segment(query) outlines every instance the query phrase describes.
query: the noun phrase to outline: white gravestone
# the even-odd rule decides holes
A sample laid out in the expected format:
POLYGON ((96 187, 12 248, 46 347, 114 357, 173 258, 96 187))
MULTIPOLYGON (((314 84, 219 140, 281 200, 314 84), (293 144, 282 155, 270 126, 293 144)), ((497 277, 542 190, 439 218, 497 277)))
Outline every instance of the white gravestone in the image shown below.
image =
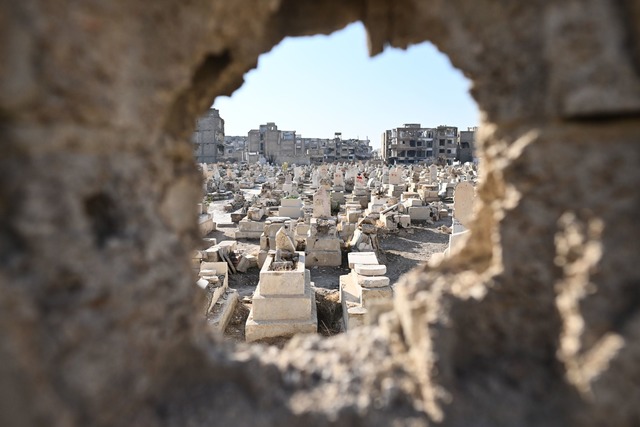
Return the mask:
POLYGON ((318 191, 314 193, 313 200, 313 217, 318 218, 327 218, 331 216, 331 207, 330 198, 325 188, 321 187, 318 191))
POLYGON ((429 168, 431 183, 434 184, 438 182, 438 169, 436 165, 435 164, 431 164, 429 168))
POLYGON ((401 176, 399 170, 395 168, 389 171, 389 184, 392 185, 397 185, 401 184, 401 176))
POLYGON ((468 182, 461 182, 456 185, 454 195, 454 210, 453 214, 455 219, 459 221, 467 229, 473 218, 473 205, 475 194, 475 190, 472 184, 468 182))

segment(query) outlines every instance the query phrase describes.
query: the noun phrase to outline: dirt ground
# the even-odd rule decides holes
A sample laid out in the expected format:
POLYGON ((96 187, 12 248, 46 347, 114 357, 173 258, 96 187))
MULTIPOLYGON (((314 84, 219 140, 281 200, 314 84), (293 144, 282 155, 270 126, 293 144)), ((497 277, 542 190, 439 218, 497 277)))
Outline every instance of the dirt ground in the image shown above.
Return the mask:
MULTIPOLYGON (((438 229, 443 225, 449 225, 450 217, 432 224, 414 224, 409 228, 386 232, 381 229, 378 236, 380 248, 378 255, 379 263, 387 266, 387 274, 393 286, 404 273, 429 260, 432 254, 445 251, 448 243, 449 236, 438 229)), ((311 279, 317 289, 316 296, 319 323, 318 330, 320 334, 329 336, 340 332, 341 322, 341 310, 338 301, 339 276, 350 273, 344 255, 343 267, 310 267, 311 279)), ((251 298, 259 281, 259 269, 253 268, 244 273, 229 274, 229 286, 237 290, 241 300, 225 332, 225 336, 235 341, 244 341, 244 325, 251 307, 251 298)), ((234 240, 235 224, 225 223, 218 225, 218 229, 206 236, 216 238, 218 242, 225 240, 234 240)), ((239 240, 236 247, 239 252, 257 255, 259 251, 259 240, 239 240)), ((288 340, 280 338, 266 341, 267 344, 282 346, 288 340)))

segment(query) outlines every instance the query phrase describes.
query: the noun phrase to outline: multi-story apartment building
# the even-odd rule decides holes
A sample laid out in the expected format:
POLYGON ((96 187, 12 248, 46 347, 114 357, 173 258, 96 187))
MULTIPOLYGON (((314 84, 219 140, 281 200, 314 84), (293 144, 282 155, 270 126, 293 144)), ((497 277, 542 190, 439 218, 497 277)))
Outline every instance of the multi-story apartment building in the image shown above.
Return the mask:
POLYGON ((270 147, 278 144, 280 140, 280 134, 275 123, 267 123, 266 125, 262 125, 257 129, 253 129, 248 132, 248 146, 247 151, 251 154, 257 154, 266 157, 270 147))
POLYGON ((311 164, 322 164, 325 160, 325 152, 330 140, 329 139, 315 138, 302 138, 302 142, 306 148, 306 153, 304 154, 308 157, 311 164))
POLYGON ((355 139, 351 140, 347 140, 348 145, 353 143, 355 160, 360 161, 365 161, 369 160, 373 158, 373 149, 370 145, 370 140, 368 139, 364 140, 355 139))
POLYGON ((363 161, 371 159, 372 155, 372 148, 368 139, 363 140, 357 139, 342 139, 341 133, 336 133, 334 139, 336 146, 336 160, 341 162, 363 160, 363 161))
POLYGON ((458 140, 458 127, 442 125, 434 129, 434 155, 438 158, 444 158, 450 162, 457 158, 458 140))
POLYGON ((272 163, 281 163, 285 162, 301 164, 309 162, 302 139, 293 131, 283 131, 278 129, 275 123, 271 122, 264 125, 260 125, 259 129, 254 129, 248 132, 248 149, 249 157, 253 157, 256 153, 272 163))
POLYGON ((247 136, 224 136, 224 121, 220 116, 218 110, 212 109, 197 121, 196 130, 191 138, 194 145, 194 155, 197 162, 202 163, 211 163, 229 161, 240 161, 257 162, 262 158, 272 163, 304 164, 330 162, 343 162, 361 160, 365 161, 372 158, 372 150, 369 140, 351 139, 343 140, 341 133, 337 132, 333 138, 303 138, 294 131, 287 131, 279 130, 274 122, 269 122, 249 131, 247 136))
POLYGON ((271 122, 249 132, 246 147, 246 159, 254 159, 261 156, 271 163, 308 164, 312 163, 317 164, 324 162, 366 160, 370 159, 372 150, 368 140, 351 139, 343 140, 340 132, 335 133, 334 138, 304 138, 292 131, 280 131, 275 124, 271 122))
POLYGON ((437 157, 437 147, 434 152, 434 130, 431 128, 424 128, 420 124, 410 123, 398 128, 387 130, 382 134, 381 149, 383 159, 387 164, 410 163, 416 163, 437 157))
POLYGON ((457 134, 457 127, 447 126, 439 126, 435 128, 424 128, 420 124, 410 123, 398 128, 387 130, 382 134, 381 155, 386 164, 408 164, 426 161, 434 161, 439 158, 453 161, 456 157, 458 145, 457 134))
POLYGON ((324 147, 323 158, 323 162, 330 163, 334 162, 339 158, 338 149, 338 137, 334 135, 334 138, 327 139, 327 141, 324 147))
POLYGON ((459 136, 460 145, 458 159, 462 162, 470 162, 474 161, 475 157, 476 137, 478 127, 468 127, 466 131, 460 131, 460 138, 459 136))
POLYGON ((218 161, 218 157, 224 156, 224 120, 221 118, 218 110, 212 108, 196 121, 196 129, 193 134, 191 140, 193 144, 194 156, 197 163, 214 163, 218 161))
POLYGON ((356 139, 342 139, 341 132, 336 132, 333 139, 303 138, 307 151, 311 163, 316 164, 327 162, 343 162, 356 161, 360 160, 365 161, 372 158, 372 148, 368 139, 364 140, 356 139))

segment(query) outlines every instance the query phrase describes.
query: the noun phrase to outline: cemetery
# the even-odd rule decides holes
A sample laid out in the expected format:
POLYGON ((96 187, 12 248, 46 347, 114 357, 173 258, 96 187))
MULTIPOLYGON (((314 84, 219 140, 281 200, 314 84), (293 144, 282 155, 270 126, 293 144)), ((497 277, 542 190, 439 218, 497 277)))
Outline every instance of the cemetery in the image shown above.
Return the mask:
MULTIPOLYGON (((227 264, 225 283, 236 284, 240 289, 231 299, 244 323, 243 334, 234 324, 227 335, 237 341, 262 341, 282 345, 296 334, 313 334, 332 335, 377 322, 379 315, 392 309, 395 284, 402 274, 433 259, 438 260, 463 247, 466 229, 473 217, 474 190, 477 179, 477 170, 474 164, 390 166, 362 162, 297 166, 293 165, 293 176, 287 169, 274 165, 201 164, 204 194, 199 209, 213 224, 202 231, 203 247, 194 254, 194 264, 200 262, 200 271, 207 271, 212 263, 227 264), (332 296, 339 319, 317 319, 316 294, 318 288, 332 296), (402 246, 402 240, 412 239, 419 248, 414 251, 414 259, 406 259, 408 251, 391 251, 393 246, 402 246), (227 215, 229 200, 241 200, 244 205, 231 215, 227 215), (219 199, 219 188, 235 188, 236 193, 228 199, 219 199), (327 328, 327 324, 337 321, 340 327, 327 328), (236 188, 237 181, 243 181, 245 189, 236 188)), ((201 272, 198 284, 204 286, 201 272)))
MULTIPOLYGON (((0 2, 2 40, 0 198, 0 425, 7 426, 383 426, 637 427, 640 414, 640 305, 639 301, 640 207, 640 4, 637 0, 516 2, 479 0, 237 1, 82 2, 25 0, 0 2), (239 90, 262 56, 288 37, 328 35, 352 24, 364 27, 369 55, 431 42, 470 82, 469 91, 480 111, 477 145, 482 171, 467 165, 386 167, 374 163, 279 167, 257 163, 196 167, 191 140, 195 122, 218 99, 239 90), (322 337, 324 305, 316 304, 317 332, 295 333, 281 348, 256 341, 246 344, 244 318, 240 343, 225 339, 222 330, 236 290, 239 295, 225 331, 237 324, 236 312, 253 304, 254 294, 264 299, 258 314, 287 325, 308 316, 307 285, 342 310, 341 291, 347 312, 346 331, 322 337), (279 261, 296 274, 304 253, 305 279, 275 289, 297 293, 295 313, 277 310, 283 298, 257 290, 262 268, 279 261), (278 230, 283 228, 299 258, 276 260, 278 230), (329 196, 329 214, 313 198, 322 187, 329 196), (341 250, 342 266, 308 264, 335 261, 337 240, 341 250), (302 205, 284 206, 281 201, 296 194, 302 205), (299 217, 283 216, 288 208, 301 206, 299 217), (238 223, 249 215, 254 224, 238 231, 238 223), (394 299, 390 305, 385 290, 386 276, 394 299)), ((384 84, 413 71, 428 81, 430 69, 398 66, 384 84)), ((395 93, 379 110, 400 109, 395 93)), ((303 60, 290 65, 304 79, 303 60)), ((337 104, 345 95, 326 88, 337 104)), ((427 100, 439 106, 454 96, 427 100)), ((281 271, 266 268, 265 281, 281 271)))

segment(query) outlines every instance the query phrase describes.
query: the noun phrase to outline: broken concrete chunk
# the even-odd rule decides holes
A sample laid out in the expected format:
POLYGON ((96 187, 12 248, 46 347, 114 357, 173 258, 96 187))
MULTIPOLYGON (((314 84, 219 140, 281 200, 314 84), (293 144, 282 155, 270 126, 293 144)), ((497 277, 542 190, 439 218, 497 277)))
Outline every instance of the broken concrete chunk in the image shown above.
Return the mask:
POLYGON ((384 276, 369 276, 357 275, 358 283, 361 287, 370 288, 379 288, 388 286, 390 281, 388 277, 384 276))
POLYGON ((378 261, 376 256, 374 252, 352 252, 348 254, 348 262, 349 268, 354 268, 354 264, 372 264, 377 265, 378 261))
POLYGON ((373 264, 355 264, 354 269, 357 274, 364 276, 382 276, 386 274, 387 270, 386 266, 378 264, 377 265, 373 264))
POLYGON ((283 226, 276 234, 276 248, 286 252, 295 252, 296 248, 293 242, 284 229, 283 226))

